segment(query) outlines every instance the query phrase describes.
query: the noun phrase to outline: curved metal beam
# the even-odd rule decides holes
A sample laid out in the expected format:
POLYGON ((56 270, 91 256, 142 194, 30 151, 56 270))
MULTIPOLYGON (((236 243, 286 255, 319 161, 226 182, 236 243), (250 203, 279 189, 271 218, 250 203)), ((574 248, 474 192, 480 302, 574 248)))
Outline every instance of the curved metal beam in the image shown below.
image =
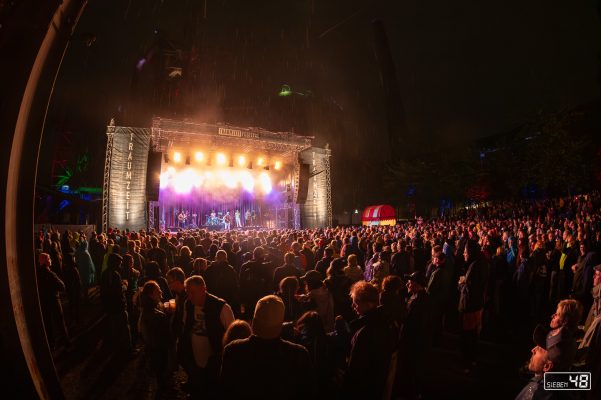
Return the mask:
POLYGON ((8 377, 12 381, 8 388, 23 398, 60 399, 64 397, 45 335, 37 290, 33 241, 33 212, 36 174, 39 150, 47 109, 59 68, 72 33, 87 1, 83 0, 46 1, 25 0, 11 5, 0 25, 0 73, 3 78, 2 91, 3 98, 0 102, 0 148, 0 179, 4 188, 4 196, 0 196, 0 207, 4 206, 4 237, 0 242, 0 290, 1 294, 0 317, 2 355, 11 365, 7 367, 8 377))

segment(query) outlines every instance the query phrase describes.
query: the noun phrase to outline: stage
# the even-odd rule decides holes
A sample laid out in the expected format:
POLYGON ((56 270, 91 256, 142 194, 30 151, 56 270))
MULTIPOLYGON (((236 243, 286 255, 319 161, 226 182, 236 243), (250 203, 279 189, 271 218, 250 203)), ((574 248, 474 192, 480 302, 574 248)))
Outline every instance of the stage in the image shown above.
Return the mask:
POLYGON ((331 224, 330 150, 312 146, 313 138, 286 132, 271 132, 258 128, 246 128, 155 118, 151 129, 114 126, 113 120, 107 129, 107 145, 103 199, 103 228, 172 230, 205 228, 209 230, 250 229, 278 229, 327 226, 331 224))

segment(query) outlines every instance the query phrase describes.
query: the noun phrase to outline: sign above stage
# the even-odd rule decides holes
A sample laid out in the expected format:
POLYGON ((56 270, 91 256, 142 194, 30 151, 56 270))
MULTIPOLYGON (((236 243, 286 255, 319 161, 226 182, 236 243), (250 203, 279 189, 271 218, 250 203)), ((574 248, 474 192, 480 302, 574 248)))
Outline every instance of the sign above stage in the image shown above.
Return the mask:
POLYGON ((218 134, 222 136, 237 137, 244 138, 259 139, 260 137, 259 133, 250 131, 244 131, 237 129, 232 129, 219 127, 218 130, 218 134))
POLYGON ((158 117, 153 118, 152 133, 155 150, 165 152, 171 150, 172 146, 180 146, 185 147, 191 145, 215 149, 232 147, 242 152, 261 151, 274 155, 287 155, 294 156, 300 152, 312 147, 313 136, 304 136, 289 132, 273 132, 257 127, 240 127, 223 124, 200 123, 183 120, 175 120, 158 117))

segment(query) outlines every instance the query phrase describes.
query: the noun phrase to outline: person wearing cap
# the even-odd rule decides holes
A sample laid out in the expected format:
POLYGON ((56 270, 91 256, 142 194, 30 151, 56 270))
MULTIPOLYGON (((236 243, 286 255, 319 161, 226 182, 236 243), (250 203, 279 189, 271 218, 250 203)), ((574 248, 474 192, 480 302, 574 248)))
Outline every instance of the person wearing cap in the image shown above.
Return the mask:
MULTIPOLYGON (((542 325, 538 325, 533 333, 533 341, 535 346, 531 351, 531 357, 528 364, 528 370, 535 374, 532 378, 517 395, 516 400, 548 399, 561 398, 566 398, 565 394, 561 392, 546 391, 543 382, 544 373, 555 371, 563 371, 559 366, 565 364, 565 355, 555 346, 551 346, 547 337, 546 330, 542 325)), ((567 393, 567 398, 571 398, 569 393, 567 393)))
POLYGON ((332 295, 322 280, 321 275, 317 270, 310 270, 300 278, 304 282, 305 290, 305 294, 298 296, 299 300, 306 303, 308 309, 317 311, 322 320, 326 333, 331 333, 334 329, 335 316, 334 311, 334 300, 332 295))
POLYGON ((404 275, 409 296, 406 307, 405 319, 400 332, 399 361, 399 375, 402 393, 412 398, 418 398, 420 394, 423 380, 425 361, 430 349, 432 334, 431 311, 431 300, 429 295, 426 291, 427 280, 423 272, 417 271, 409 275, 404 275))
POLYGON ((398 342, 398 328, 393 324, 379 305, 379 294, 377 288, 369 282, 359 281, 352 286, 350 293, 353 303, 353 308, 359 317, 351 323, 351 331, 354 332, 351 342, 351 349, 346 372, 344 378, 341 398, 348 399, 378 399, 389 398, 391 393, 396 370, 396 353, 398 342))
POLYGON ((177 330, 182 332, 178 344, 178 357, 182 366, 188 375, 188 387, 194 396, 202 395, 210 398, 215 395, 222 350, 222 341, 225 331, 234 320, 233 311, 226 301, 207 292, 207 287, 204 280, 201 276, 196 275, 185 279, 185 288, 187 295, 181 320, 182 328, 177 330))
POLYGON ((223 398, 234 399, 294 399, 305 400, 313 398, 316 394, 314 374, 308 352, 304 347, 284 340, 280 337, 284 320, 284 303, 276 296, 270 295, 262 298, 256 304, 252 327, 253 334, 245 339, 234 340, 225 347, 223 353, 220 376, 223 398))

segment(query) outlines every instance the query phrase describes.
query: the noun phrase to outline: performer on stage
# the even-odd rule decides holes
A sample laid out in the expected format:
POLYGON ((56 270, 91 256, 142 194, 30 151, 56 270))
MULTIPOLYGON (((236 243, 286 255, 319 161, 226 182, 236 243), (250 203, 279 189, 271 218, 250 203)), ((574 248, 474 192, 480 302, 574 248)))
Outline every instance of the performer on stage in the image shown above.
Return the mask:
POLYGON ((248 226, 251 224, 251 214, 250 210, 247 210, 245 214, 245 225, 248 226))
POLYGON ((178 227, 181 228, 185 228, 186 219, 186 215, 184 211, 185 210, 181 210, 177 217, 178 221, 178 227))
POLYGON ((210 214, 210 222, 209 224, 213 226, 218 224, 217 215, 215 211, 216 210, 212 210, 210 214))
POLYGON ((235 219, 237 229, 242 227, 241 220, 241 214, 239 210, 236 210, 235 213, 235 219))
POLYGON ((225 230, 228 230, 228 232, 231 228, 231 216, 228 210, 223 218, 223 221, 225 225, 225 230))

